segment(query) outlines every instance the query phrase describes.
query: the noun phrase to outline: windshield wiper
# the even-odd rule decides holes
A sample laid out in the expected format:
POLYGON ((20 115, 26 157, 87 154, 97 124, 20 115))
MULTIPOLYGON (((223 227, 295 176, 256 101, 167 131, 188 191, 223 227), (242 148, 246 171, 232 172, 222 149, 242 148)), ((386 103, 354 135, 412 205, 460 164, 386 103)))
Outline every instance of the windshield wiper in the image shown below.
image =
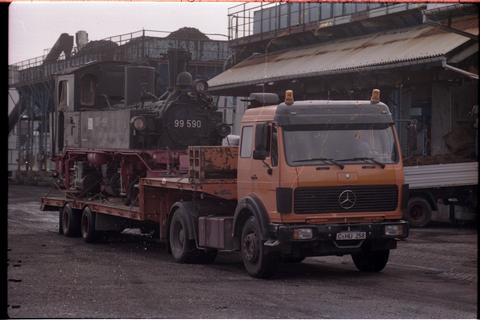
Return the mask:
POLYGON ((354 157, 356 158, 338 159, 336 160, 339 161, 371 161, 376 164, 377 164, 383 169, 385 168, 385 164, 373 158, 369 157, 354 157))
POLYGON ((309 158, 307 159, 295 160, 292 162, 302 162, 315 161, 319 161, 330 162, 330 163, 335 165, 339 167, 343 170, 344 169, 344 165, 339 163, 335 160, 330 158, 309 158))

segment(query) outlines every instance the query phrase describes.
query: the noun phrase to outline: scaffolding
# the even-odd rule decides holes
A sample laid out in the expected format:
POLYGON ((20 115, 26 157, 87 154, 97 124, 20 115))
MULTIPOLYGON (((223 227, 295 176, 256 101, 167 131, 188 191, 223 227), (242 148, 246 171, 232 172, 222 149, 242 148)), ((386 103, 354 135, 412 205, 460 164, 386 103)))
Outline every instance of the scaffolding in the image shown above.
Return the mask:
POLYGON ((267 40, 289 32, 304 32, 310 30, 314 31, 319 28, 330 27, 349 23, 356 21, 389 15, 396 13, 426 7, 421 3, 401 3, 359 2, 331 3, 327 2, 321 3, 306 2, 278 3, 273 2, 267 3, 257 3, 247 2, 228 8, 228 35, 232 46, 243 44, 247 41, 267 40))

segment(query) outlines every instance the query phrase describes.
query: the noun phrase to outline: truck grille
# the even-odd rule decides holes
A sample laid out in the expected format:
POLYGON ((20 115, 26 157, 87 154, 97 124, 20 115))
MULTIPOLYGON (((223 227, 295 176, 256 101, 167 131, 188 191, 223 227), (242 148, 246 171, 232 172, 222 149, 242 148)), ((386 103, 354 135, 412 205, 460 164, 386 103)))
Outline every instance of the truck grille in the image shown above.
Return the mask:
POLYGON ((398 200, 398 189, 396 185, 378 185, 374 186, 353 186, 331 187, 309 188, 296 188, 294 191, 294 212, 300 214, 310 213, 343 212, 361 212, 392 211, 397 208, 398 200))

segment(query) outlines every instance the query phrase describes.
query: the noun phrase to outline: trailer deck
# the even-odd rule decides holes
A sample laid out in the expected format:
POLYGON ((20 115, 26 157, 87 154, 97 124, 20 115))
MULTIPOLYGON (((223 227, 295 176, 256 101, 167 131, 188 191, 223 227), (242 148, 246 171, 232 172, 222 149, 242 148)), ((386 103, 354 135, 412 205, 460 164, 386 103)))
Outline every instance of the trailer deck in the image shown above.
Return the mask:
POLYGON ((172 189, 183 191, 199 192, 227 200, 233 200, 237 198, 237 190, 236 179, 205 179, 199 180, 183 177, 181 178, 143 178, 140 185, 144 187, 154 187, 172 189))
POLYGON ((464 162, 462 163, 439 164, 433 165, 409 166, 404 166, 405 183, 409 184, 409 189, 432 188, 478 185, 478 162, 464 162))
POLYGON ((149 194, 149 197, 139 197, 145 200, 137 206, 132 205, 128 206, 124 204, 122 199, 113 197, 100 200, 90 200, 70 198, 59 196, 45 196, 41 198, 41 210, 48 211, 55 211, 61 209, 68 203, 74 209, 81 210, 87 206, 94 212, 141 221, 148 220, 157 221, 159 213, 150 206, 146 206, 150 197, 162 197, 162 191, 187 192, 197 192, 201 194, 207 195, 226 200, 235 200, 237 196, 236 183, 236 179, 204 179, 200 182, 190 178, 184 177, 167 178, 142 178, 139 185, 140 192, 144 195, 149 194))
POLYGON ((111 198, 107 200, 85 200, 71 199, 63 197, 56 197, 46 196, 41 198, 41 210, 46 211, 55 211, 63 208, 66 203, 69 203, 72 208, 81 210, 88 205, 94 212, 137 220, 143 220, 139 207, 133 206, 128 206, 124 205, 121 199, 111 198))

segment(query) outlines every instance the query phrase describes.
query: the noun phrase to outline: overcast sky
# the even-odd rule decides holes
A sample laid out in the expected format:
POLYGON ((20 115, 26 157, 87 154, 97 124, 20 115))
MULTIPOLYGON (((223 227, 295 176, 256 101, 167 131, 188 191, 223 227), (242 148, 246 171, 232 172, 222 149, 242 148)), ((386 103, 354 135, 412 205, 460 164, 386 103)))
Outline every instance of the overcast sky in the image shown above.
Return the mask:
MULTIPOLYGON (((112 36, 144 29, 166 31, 174 31, 185 26, 194 27, 205 33, 212 33, 227 34, 228 19, 227 18, 228 8, 240 3, 222 2, 209 3, 181 2, 112 2, 13 2, 9 8, 9 64, 43 55, 44 49, 51 48, 61 33, 68 33, 73 36, 79 30, 86 30, 90 40, 97 40, 112 36)), ((214 39, 227 39, 221 37, 217 37, 214 39)))

